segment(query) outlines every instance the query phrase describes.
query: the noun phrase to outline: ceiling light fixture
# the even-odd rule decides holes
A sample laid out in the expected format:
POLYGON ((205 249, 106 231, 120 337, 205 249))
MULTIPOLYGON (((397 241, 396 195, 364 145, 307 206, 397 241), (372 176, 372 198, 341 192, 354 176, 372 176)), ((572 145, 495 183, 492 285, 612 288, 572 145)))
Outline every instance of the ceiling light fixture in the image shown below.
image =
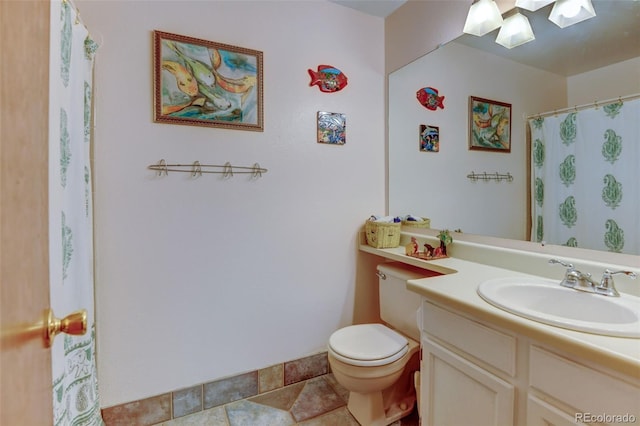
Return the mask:
POLYGON ((471 6, 462 32, 478 36, 482 36, 494 30, 502 25, 503 20, 498 7, 494 0, 479 0, 471 6))
POLYGON ((596 16, 591 0, 557 0, 552 9, 549 19, 561 28, 563 28, 578 23, 596 16))
POLYGON ((522 8, 531 11, 535 11, 553 2, 555 0, 516 0, 515 7, 522 8))
POLYGON ((530 41, 535 40, 535 37, 528 19, 523 15, 516 11, 517 12, 505 19, 496 39, 496 43, 497 43, 509 49, 519 46, 530 41))

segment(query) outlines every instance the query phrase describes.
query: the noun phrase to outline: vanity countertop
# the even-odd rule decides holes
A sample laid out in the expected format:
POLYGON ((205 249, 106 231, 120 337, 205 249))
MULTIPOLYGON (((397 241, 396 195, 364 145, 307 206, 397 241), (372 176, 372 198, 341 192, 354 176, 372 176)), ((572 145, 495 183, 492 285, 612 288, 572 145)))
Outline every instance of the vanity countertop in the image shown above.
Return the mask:
MULTIPOLYGON (((479 319, 559 349, 571 354, 607 367, 640 380, 640 339, 630 338, 612 337, 575 331, 552 326, 527 319, 502 310, 484 301, 476 292, 478 284, 489 279, 511 277, 540 276, 453 257, 429 261, 420 260, 404 254, 404 247, 388 249, 378 249, 361 244, 360 250, 392 260, 443 273, 439 276, 420 279, 409 280, 407 288, 440 305, 466 313, 479 319)), ((562 276, 562 270, 557 270, 558 283, 562 276)))

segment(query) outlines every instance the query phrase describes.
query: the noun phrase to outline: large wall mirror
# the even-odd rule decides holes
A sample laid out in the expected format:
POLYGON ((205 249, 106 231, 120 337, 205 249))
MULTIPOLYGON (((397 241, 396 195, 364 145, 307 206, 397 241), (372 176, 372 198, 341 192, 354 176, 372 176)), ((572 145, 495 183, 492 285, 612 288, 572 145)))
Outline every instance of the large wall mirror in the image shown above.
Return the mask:
MULTIPOLYGON (((530 20, 536 40, 512 49, 494 43, 498 29, 480 38, 465 34, 401 68, 389 75, 389 198, 389 214, 430 217, 433 228, 457 230, 467 233, 527 241, 530 231, 530 186, 527 117, 620 98, 634 99, 640 90, 640 1, 593 0, 596 17, 562 30, 547 19, 552 4, 534 12, 521 10, 530 20), (469 150, 471 96, 510 105, 510 150, 469 150), (424 87, 434 88, 443 99, 444 108, 427 109, 418 102, 415 92, 424 87), (421 133, 425 128, 438 133, 438 151, 421 149, 421 133), (488 177, 509 175, 511 179, 473 179, 486 173, 488 177)), ((640 229, 631 230, 637 236, 640 229)))

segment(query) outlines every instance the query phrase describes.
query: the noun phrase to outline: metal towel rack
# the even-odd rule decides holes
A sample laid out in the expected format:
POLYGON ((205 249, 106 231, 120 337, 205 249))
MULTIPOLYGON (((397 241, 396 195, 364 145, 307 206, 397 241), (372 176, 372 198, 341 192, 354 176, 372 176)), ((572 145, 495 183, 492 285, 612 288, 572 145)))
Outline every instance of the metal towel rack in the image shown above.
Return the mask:
POLYGON ((171 172, 184 172, 191 173, 191 177, 198 177, 205 173, 210 174, 222 174, 224 178, 229 178, 234 176, 234 174, 251 174, 253 178, 258 178, 268 171, 267 169, 262 167, 257 163, 252 166, 237 166, 227 162, 223 165, 201 164, 198 160, 191 164, 167 164, 165 160, 161 159, 157 164, 148 165, 148 169, 156 171, 158 176, 167 175, 171 172))
POLYGON ((466 176, 473 181, 483 180, 485 181, 494 180, 499 182, 505 180, 509 182, 513 181, 513 176, 509 172, 505 173, 497 173, 499 172, 490 173, 484 172, 480 173, 472 172, 466 176))

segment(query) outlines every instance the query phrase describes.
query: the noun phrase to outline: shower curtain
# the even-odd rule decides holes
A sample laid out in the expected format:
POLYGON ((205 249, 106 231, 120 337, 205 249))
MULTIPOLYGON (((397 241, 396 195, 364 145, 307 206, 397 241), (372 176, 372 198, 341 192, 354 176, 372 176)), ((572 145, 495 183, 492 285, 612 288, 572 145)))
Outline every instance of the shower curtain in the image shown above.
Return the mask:
POLYGON ((49 143, 50 297, 52 310, 59 318, 79 309, 86 309, 88 316, 87 333, 83 336, 60 335, 52 345, 53 404, 54 425, 103 425, 99 407, 95 352, 93 257, 93 229, 90 154, 93 56, 97 48, 79 18, 77 11, 69 1, 52 0, 51 5, 49 123, 49 143))
POLYGON ((532 240, 543 241, 553 244, 631 254, 640 254, 640 99, 613 102, 603 106, 595 105, 589 109, 577 110, 542 118, 529 119, 532 145, 532 240))

